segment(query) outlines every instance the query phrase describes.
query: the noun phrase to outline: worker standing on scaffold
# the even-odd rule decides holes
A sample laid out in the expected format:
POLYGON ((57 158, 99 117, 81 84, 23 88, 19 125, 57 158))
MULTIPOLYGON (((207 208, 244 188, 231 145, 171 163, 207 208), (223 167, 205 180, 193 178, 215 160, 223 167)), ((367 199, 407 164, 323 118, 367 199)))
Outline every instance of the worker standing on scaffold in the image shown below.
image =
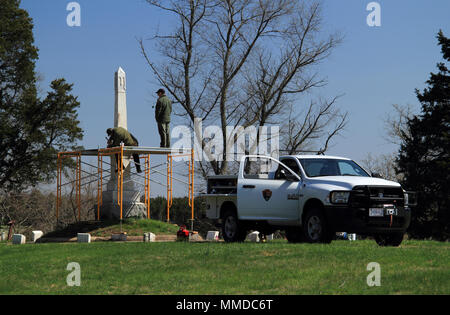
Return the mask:
MULTIPOLYGON (((120 146, 123 141, 124 146, 139 146, 138 141, 132 134, 125 129, 121 127, 116 127, 114 128, 108 128, 106 131, 109 137, 107 141, 107 146, 108 148, 120 146)), ((143 172, 141 170, 139 156, 138 154, 133 154, 133 158, 135 163, 137 173, 143 172)), ((116 153, 116 165, 118 162, 118 156, 116 153)))
POLYGON ((169 98, 165 94, 165 90, 160 88, 157 92, 158 98, 155 109, 155 119, 156 119, 161 140, 160 145, 161 148, 170 148, 170 124, 172 108, 172 103, 169 98))

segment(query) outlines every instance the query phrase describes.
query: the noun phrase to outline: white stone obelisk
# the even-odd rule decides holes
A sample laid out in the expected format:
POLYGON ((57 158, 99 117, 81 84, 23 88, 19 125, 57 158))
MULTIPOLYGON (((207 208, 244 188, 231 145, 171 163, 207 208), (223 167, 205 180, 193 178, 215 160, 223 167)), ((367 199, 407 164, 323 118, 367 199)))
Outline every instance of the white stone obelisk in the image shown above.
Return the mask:
MULTIPOLYGON (((127 113, 126 90, 126 75, 123 69, 120 66, 114 77, 115 104, 114 109, 114 127, 121 127, 127 130, 127 113)), ((130 159, 125 156, 123 160, 124 170, 124 179, 125 183, 124 186, 125 190, 134 190, 133 182, 128 181, 130 174, 130 159)), ((117 187, 117 174, 115 171, 117 168, 115 157, 111 157, 111 178, 108 184, 108 189, 114 189, 114 187, 117 187)))
POLYGON ((114 127, 122 127, 127 129, 127 114, 126 91, 126 75, 123 69, 120 66, 115 75, 115 100, 114 123, 114 127))
MULTIPOLYGON (((122 212, 123 218, 130 217, 142 217, 146 215, 146 209, 144 203, 140 203, 140 192, 136 188, 133 181, 131 181, 131 171, 132 163, 130 163, 130 157, 124 157, 123 162, 124 168, 123 191, 123 210, 122 212)), ((114 127, 121 127, 127 130, 127 114, 126 91, 126 75, 123 69, 120 66, 115 75, 114 81, 115 93, 114 120, 114 127)), ((107 184, 107 190, 103 192, 103 203, 101 211, 103 217, 112 218, 120 218, 120 209, 117 202, 118 198, 117 189, 117 169, 115 157, 111 156, 111 176, 109 181, 107 184)))

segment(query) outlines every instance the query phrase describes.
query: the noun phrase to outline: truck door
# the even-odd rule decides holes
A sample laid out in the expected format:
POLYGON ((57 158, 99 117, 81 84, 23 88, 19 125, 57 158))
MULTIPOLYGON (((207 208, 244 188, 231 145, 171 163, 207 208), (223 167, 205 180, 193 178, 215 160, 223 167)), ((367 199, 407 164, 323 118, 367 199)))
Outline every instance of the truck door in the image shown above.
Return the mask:
POLYGON ((298 208, 300 183, 298 176, 286 166, 274 159, 269 157, 254 157, 250 156, 244 158, 241 162, 240 171, 238 181, 238 213, 240 219, 253 220, 262 220, 283 221, 298 220, 299 212, 298 208))

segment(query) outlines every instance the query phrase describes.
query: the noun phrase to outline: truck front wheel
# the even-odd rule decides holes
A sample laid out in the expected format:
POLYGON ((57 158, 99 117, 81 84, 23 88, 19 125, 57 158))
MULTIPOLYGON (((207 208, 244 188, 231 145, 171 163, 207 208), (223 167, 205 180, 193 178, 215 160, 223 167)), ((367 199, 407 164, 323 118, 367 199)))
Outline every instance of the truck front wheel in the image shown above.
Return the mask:
POLYGON ((326 223, 324 215, 320 209, 312 208, 306 214, 304 218, 304 224, 303 228, 304 236, 305 240, 310 243, 330 243, 332 239, 331 235, 326 223))
POLYGON ((242 224, 238 219, 236 214, 234 211, 226 210, 222 218, 222 233, 223 237, 226 242, 243 242, 246 237, 246 232, 244 228, 243 230, 242 224))

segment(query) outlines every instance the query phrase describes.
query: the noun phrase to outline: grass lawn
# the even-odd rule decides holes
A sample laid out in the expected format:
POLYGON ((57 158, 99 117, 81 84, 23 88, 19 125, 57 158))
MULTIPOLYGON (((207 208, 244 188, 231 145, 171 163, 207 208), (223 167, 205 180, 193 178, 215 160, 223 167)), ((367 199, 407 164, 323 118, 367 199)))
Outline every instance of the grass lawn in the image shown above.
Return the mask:
POLYGON ((450 294, 450 244, 428 241, 406 241, 398 248, 378 247, 374 241, 334 241, 330 245, 314 244, 290 244, 284 241, 276 241, 263 244, 253 243, 230 244, 222 243, 102 243, 80 244, 76 243, 11 245, 0 242, 0 294, 450 294), (66 269, 68 262, 79 262, 81 269, 81 287, 67 287, 66 278, 70 272, 66 269), (368 287, 366 280, 368 275, 367 266, 370 262, 378 262, 381 268, 381 287, 368 287))
MULTIPOLYGON (((122 227, 122 231, 126 231, 128 235, 142 236, 144 232, 152 232, 159 235, 165 234, 170 235, 175 235, 179 228, 177 225, 169 224, 160 221, 154 220, 149 220, 127 219, 123 221, 122 227)), ((91 232, 91 236, 109 236, 113 233, 120 233, 120 224, 116 223, 115 224, 103 227, 91 232)))

